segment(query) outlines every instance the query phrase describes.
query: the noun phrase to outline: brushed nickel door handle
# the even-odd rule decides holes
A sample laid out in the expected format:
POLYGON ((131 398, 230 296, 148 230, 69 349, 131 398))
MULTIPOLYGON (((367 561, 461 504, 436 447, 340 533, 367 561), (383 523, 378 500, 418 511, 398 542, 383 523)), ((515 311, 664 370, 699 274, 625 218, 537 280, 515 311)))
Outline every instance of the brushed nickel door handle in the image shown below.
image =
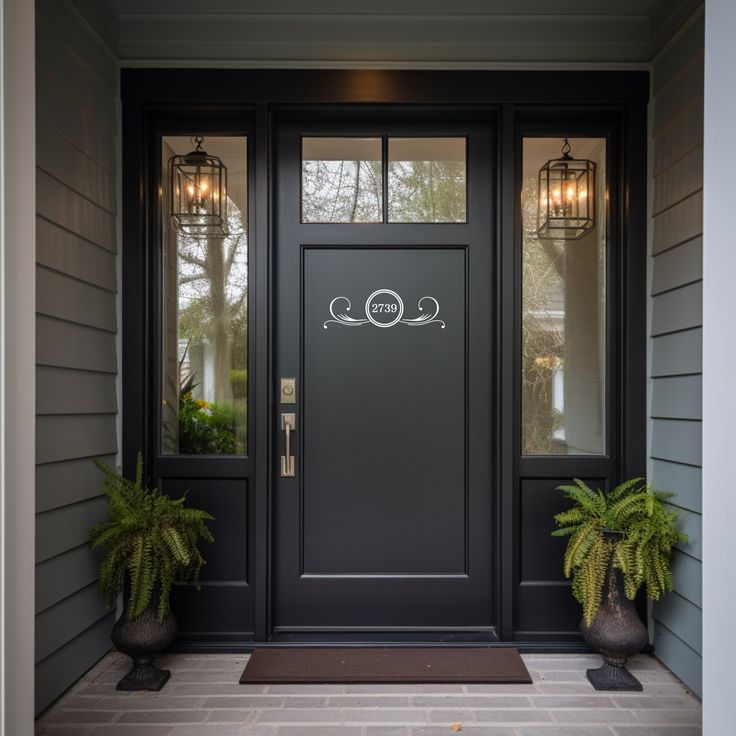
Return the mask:
POLYGON ((291 450, 291 434, 295 429, 295 413, 283 413, 281 416, 281 426, 285 433, 285 454, 281 456, 281 477, 295 477, 295 458, 291 450))

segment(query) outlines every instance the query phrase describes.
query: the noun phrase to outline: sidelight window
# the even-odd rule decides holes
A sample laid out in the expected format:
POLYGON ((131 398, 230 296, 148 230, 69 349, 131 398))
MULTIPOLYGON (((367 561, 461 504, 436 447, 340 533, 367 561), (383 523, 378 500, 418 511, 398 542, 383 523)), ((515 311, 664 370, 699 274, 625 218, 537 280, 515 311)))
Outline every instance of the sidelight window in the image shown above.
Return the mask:
POLYGON ((218 159, 226 171, 226 189, 222 191, 227 222, 220 232, 199 232, 195 229, 182 230, 170 209, 172 201, 178 201, 169 190, 171 178, 169 168, 178 156, 187 156, 194 147, 192 138, 183 136, 165 136, 162 140, 163 227, 162 390, 161 436, 163 453, 188 455, 209 454, 224 455, 245 454, 247 441, 248 363, 248 233, 247 150, 245 137, 208 135, 203 142, 209 156, 218 159))
MULTIPOLYGON (((596 200, 594 207, 597 217, 593 228, 578 239, 540 238, 538 232, 539 171, 548 161, 559 158, 561 138, 524 138, 521 197, 522 231, 522 353, 521 358, 522 452, 527 455, 573 455, 605 454, 606 370, 606 260, 607 248, 606 175, 606 142, 604 138, 569 138, 574 155, 594 162, 596 200)), ((567 193, 551 190, 546 194, 554 201, 563 200, 567 193)))

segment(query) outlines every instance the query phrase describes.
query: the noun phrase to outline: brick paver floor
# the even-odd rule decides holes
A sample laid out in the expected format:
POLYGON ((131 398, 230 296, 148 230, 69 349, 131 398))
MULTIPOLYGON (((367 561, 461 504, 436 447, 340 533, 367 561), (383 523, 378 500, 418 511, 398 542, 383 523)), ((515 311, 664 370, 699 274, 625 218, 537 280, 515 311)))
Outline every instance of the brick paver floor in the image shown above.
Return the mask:
POLYGON ((654 657, 639 655, 631 661, 630 668, 645 686, 642 694, 597 693, 585 678, 585 668, 600 664, 598 656, 539 654, 522 655, 535 683, 531 685, 239 685, 237 681, 247 661, 247 655, 172 655, 161 658, 159 664, 172 670, 172 678, 161 693, 119 693, 113 688, 128 666, 126 658, 118 653, 110 653, 37 721, 37 736, 451 736, 457 732, 485 736, 701 736, 701 702, 654 657))

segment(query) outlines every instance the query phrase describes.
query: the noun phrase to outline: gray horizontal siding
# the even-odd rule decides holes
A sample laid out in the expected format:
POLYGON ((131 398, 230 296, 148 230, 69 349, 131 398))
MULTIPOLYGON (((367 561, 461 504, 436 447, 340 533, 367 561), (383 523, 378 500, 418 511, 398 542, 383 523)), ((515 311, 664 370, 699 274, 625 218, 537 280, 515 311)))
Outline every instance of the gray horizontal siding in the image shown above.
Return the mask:
POLYGON ((652 341, 651 365, 650 371, 652 377, 682 375, 702 372, 702 328, 698 328, 672 334, 667 334, 655 337, 652 341))
POLYGON ((37 0, 36 54, 37 64, 37 280, 36 569, 36 710, 43 710, 108 650, 111 616, 97 592, 99 554, 93 554, 87 543, 90 527, 106 515, 99 474, 91 460, 97 456, 114 465, 117 449, 117 254, 116 211, 117 62, 70 10, 70 5, 49 0, 37 0))
POLYGON ((685 199, 694 193, 702 189, 703 177, 703 147, 699 146, 683 156, 670 166, 664 169, 654 180, 653 212, 655 216, 685 199))
POLYGON ((37 438, 36 447, 37 463, 54 463, 69 459, 91 458, 114 454, 118 452, 115 419, 115 414, 92 414, 90 415, 38 415, 37 420, 37 438))
POLYGON ((65 692, 68 686, 93 666, 110 647, 110 633, 115 615, 111 613, 88 628, 81 630, 65 644, 36 665, 35 676, 36 701, 39 712, 45 707, 39 704, 48 705, 65 692))
POLYGON ((701 14, 690 22, 689 26, 684 30, 677 44, 671 46, 668 50, 664 51, 658 60, 652 72, 652 89, 655 97, 674 79, 683 72, 683 59, 696 59, 703 53, 704 23, 704 16, 701 14))
POLYGON ((115 390, 115 376, 107 373, 94 373, 55 367, 37 366, 37 384, 36 405, 38 414, 114 414, 118 411, 115 390))
POLYGON ((59 180, 52 177, 39 167, 37 179, 37 208, 38 214, 77 235, 114 253, 116 249, 115 219, 114 215, 78 193, 59 180))
POLYGON ((702 654, 702 609, 678 593, 674 592, 670 595, 666 596, 656 606, 656 616, 658 621, 665 626, 674 634, 684 641, 688 642, 690 647, 694 649, 698 654, 702 654))
POLYGON ((44 171, 108 212, 114 212, 116 207, 116 186, 114 174, 86 154, 40 118, 37 122, 37 155, 44 171))
POLYGON ((690 541, 678 545, 672 556, 674 591, 653 607, 655 654, 698 694, 701 689, 702 596, 701 537, 702 481, 702 300, 703 106, 703 16, 701 8, 655 62, 652 83, 653 158, 651 212, 653 220, 651 250, 650 471, 654 487, 674 493, 669 503, 680 511, 681 528, 690 541))
POLYGON ((37 319, 37 364, 44 365, 114 373, 117 369, 115 333, 79 324, 71 323, 57 317, 39 315, 37 319))
POLYGON ((90 528, 105 516, 106 499, 99 497, 37 514, 36 562, 41 562, 69 550, 84 544, 88 541, 90 528))
POLYGON ((91 554, 85 539, 84 544, 43 561, 38 562, 36 566, 36 611, 40 612, 89 585, 96 582, 98 578, 98 568, 99 554, 95 553, 91 554))
POLYGON ((691 102, 703 96, 704 56, 702 50, 695 57, 687 59, 680 72, 662 89, 656 94, 655 99, 653 122, 655 135, 683 113, 690 106, 691 102))
POLYGON ((702 656, 686 642, 675 634, 659 621, 654 633, 654 644, 656 655, 695 693, 699 695, 702 693, 702 656))
POLYGON ((68 93, 58 80, 43 68, 39 66, 37 70, 36 84, 37 90, 37 117, 61 134, 82 152, 105 168, 115 173, 115 133, 100 126, 94 116, 81 105, 71 99, 68 93))
POLYGON ((674 586, 677 592, 695 605, 702 608, 702 566, 700 561, 693 557, 679 550, 674 550, 671 563, 674 586))
POLYGON ((652 425, 651 458, 701 466, 702 450, 702 427, 699 421, 689 421, 654 419, 652 425))
POLYGON ((654 233, 653 254, 659 253, 686 241, 702 235, 702 192, 699 191, 673 205, 659 214, 654 221, 654 233))
POLYGON ((656 379, 653 383, 651 409, 651 416, 655 418, 686 419, 702 419, 702 377, 698 375, 664 377, 656 379))
POLYGON ((703 137, 703 101, 702 97, 691 102, 678 118, 672 121, 662 130, 657 135, 654 141, 653 162, 653 172, 655 177, 662 171, 676 162, 693 149, 702 145, 703 137))
POLYGON ((39 266, 37 270, 37 313, 113 332, 117 330, 116 303, 116 295, 106 290, 68 277, 39 266))
POLYGON ((702 280, 702 237, 698 237, 677 247, 663 252, 655 257, 652 278, 652 296, 702 280))
POLYGON ((37 260, 39 264, 53 270, 112 292, 117 291, 116 259, 114 253, 85 240, 53 223, 37 217, 37 260))
POLYGON ((673 503, 683 508, 700 513, 702 506, 702 472, 701 467, 664 460, 652 459, 652 475, 656 480, 658 490, 674 492, 673 503))
MULTIPOLYGON (((68 460, 36 466, 36 508, 39 513, 62 507, 82 501, 98 497, 100 493, 100 472, 94 464, 87 458, 75 460, 68 460)), ((101 456, 101 461, 111 466, 115 466, 115 455, 101 456)))
POLYGON ((62 647, 80 631, 88 628, 110 614, 110 610, 99 594, 97 581, 76 592, 38 614, 36 621, 36 643, 35 654, 36 662, 41 661, 62 647))

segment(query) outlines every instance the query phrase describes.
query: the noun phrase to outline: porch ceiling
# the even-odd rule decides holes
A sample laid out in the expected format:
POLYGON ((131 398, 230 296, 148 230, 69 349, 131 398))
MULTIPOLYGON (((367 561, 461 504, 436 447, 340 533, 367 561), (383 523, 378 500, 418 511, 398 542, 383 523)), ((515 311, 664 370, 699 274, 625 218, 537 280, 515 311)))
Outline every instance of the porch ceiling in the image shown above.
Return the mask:
POLYGON ((671 31, 696 8, 700 0, 208 0, 70 0, 125 66, 330 67, 453 67, 466 68, 542 66, 560 68, 575 64, 627 67, 649 63, 671 31))

